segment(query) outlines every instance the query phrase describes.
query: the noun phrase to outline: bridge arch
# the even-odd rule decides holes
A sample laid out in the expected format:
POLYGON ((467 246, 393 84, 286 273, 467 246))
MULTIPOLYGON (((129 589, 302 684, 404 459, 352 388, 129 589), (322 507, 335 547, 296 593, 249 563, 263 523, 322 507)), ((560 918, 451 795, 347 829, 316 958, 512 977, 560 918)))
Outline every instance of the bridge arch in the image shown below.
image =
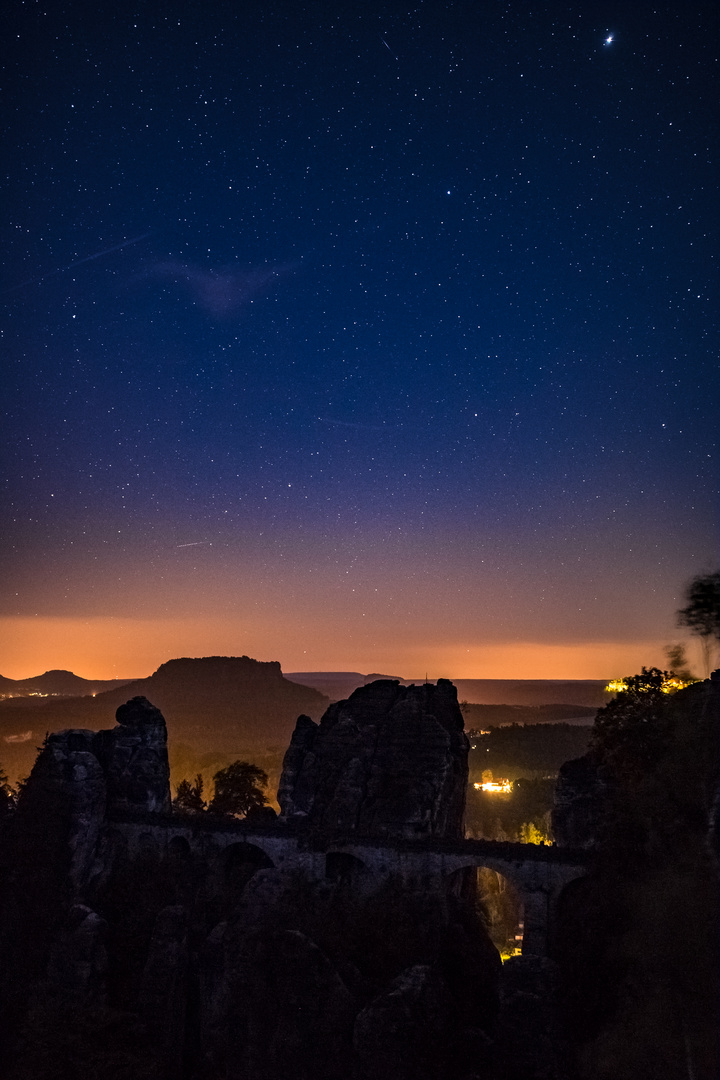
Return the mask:
MULTIPOLYGON (((155 845, 159 858, 168 858, 175 871, 202 877, 208 905, 218 910, 217 922, 229 914, 250 878, 264 867, 300 873, 312 880, 342 881, 359 892, 371 892, 394 878, 415 891, 440 890, 451 892, 471 887, 464 883, 468 879, 478 887, 478 873, 484 870, 495 874, 495 880, 502 886, 499 876, 515 889, 522 903, 523 953, 545 956, 551 946, 561 896, 568 883, 588 873, 588 854, 535 845, 473 840, 448 842, 427 839, 399 844, 391 838, 336 837, 328 846, 305 846, 292 831, 281 828, 248 828, 246 823, 216 823, 198 816, 174 815, 167 821, 151 815, 144 819, 112 818, 101 831, 89 879, 98 883, 118 861, 151 856, 155 845), (190 857, 179 857, 186 840, 190 857)), ((487 891, 487 882, 480 881, 480 892, 487 891)), ((507 894, 511 891, 507 885, 497 891, 507 894)))
POLYGON ((453 874, 461 870, 477 870, 484 868, 499 874, 509 882, 520 894, 526 889, 527 882, 520 868, 512 862, 488 856, 476 854, 460 858, 456 857, 443 859, 443 872, 447 875, 453 874))
POLYGON ((449 894, 460 898, 473 907, 477 916, 485 927, 493 944, 504 959, 522 952, 525 914, 525 904, 523 892, 509 874, 474 861, 450 870, 445 875, 446 888, 449 894))
POLYGON ((337 850, 327 852, 325 856, 325 880, 338 884, 346 886, 354 891, 363 892, 370 888, 375 880, 375 876, 372 871, 364 861, 356 855, 347 851, 337 850))
POLYGON ((233 897, 238 896, 252 876, 260 870, 274 868, 274 863, 263 849, 256 845, 245 841, 237 841, 226 846, 220 854, 221 880, 224 891, 233 897))
POLYGON ((214 848, 206 864, 207 870, 205 893, 207 897, 206 916, 210 924, 216 924, 233 916, 249 882, 261 870, 274 868, 273 862, 260 847, 241 839, 219 848, 214 848))
POLYGON ((167 846, 168 854, 172 859, 187 859, 191 854, 191 846, 189 841, 185 835, 177 834, 170 838, 167 846))

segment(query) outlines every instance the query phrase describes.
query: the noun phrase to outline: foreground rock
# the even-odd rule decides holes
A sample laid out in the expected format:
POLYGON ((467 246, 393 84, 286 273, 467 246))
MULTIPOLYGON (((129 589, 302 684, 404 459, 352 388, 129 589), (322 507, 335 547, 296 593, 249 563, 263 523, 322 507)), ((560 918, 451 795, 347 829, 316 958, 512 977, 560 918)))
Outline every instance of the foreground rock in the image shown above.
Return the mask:
POLYGON ((354 1045, 357 1057, 356 1076, 394 1077, 398 1080, 434 1080, 446 1074, 447 1047, 446 1043, 453 1003, 445 983, 433 968, 427 965, 417 965, 403 972, 357 1016, 354 1029, 354 1045))

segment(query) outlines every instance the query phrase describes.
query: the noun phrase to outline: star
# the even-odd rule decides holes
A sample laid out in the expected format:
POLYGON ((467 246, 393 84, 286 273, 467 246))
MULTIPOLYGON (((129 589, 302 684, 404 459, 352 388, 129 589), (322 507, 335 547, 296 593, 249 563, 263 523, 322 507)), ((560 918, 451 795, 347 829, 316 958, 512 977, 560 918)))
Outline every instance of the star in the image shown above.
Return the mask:
POLYGON ((603 44, 608 45, 612 43, 614 39, 613 35, 609 35, 605 40, 603 44))

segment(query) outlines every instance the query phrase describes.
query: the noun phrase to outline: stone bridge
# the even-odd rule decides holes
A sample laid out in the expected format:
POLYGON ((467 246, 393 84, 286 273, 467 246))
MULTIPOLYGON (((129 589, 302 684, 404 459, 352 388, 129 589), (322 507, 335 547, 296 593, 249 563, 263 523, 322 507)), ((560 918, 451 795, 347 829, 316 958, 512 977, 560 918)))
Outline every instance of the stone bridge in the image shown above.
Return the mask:
POLYGON ((371 892, 392 879, 399 880, 410 890, 460 892, 470 872, 483 867, 497 872, 512 884, 522 904, 524 928, 522 946, 523 954, 547 955, 558 900, 566 885, 587 873, 588 853, 541 845, 473 840, 388 840, 356 836, 336 836, 320 841, 318 837, 280 824, 256 824, 218 819, 209 815, 151 814, 116 814, 105 823, 104 836, 121 835, 131 857, 151 848, 161 858, 188 853, 205 862, 209 874, 223 875, 230 855, 256 867, 300 872, 311 880, 345 880, 358 892, 371 892))

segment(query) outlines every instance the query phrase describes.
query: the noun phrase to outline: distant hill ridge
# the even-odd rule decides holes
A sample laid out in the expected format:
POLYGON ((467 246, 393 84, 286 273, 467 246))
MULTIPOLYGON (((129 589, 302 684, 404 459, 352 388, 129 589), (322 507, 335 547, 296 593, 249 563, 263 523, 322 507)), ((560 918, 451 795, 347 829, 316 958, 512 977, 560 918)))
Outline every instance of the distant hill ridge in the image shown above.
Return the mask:
POLYGON ((131 679, 87 680, 67 670, 55 669, 46 672, 41 675, 19 680, 11 679, 0 675, 0 696, 22 696, 36 694, 67 697, 91 695, 129 683, 131 679))
POLYGON ((13 773, 28 771, 26 759, 34 760, 35 749, 47 732, 77 727, 95 729, 112 726, 117 708, 134 696, 146 696, 165 716, 171 741, 189 744, 200 752, 231 752, 287 746, 298 716, 303 713, 319 721, 330 700, 314 688, 296 684, 284 678, 279 661, 263 662, 244 657, 179 658, 163 664, 149 677, 127 682, 91 696, 36 698, 31 697, 11 698, 0 702, 0 764, 13 773))
POLYGON ((407 683, 402 677, 375 673, 368 675, 357 672, 314 671, 316 672, 295 672, 287 673, 285 677, 292 681, 316 689, 334 701, 348 698, 354 690, 371 682, 383 679, 396 680, 403 683, 407 683))
MULTIPOLYGON (((313 689, 331 700, 345 699, 357 688, 378 679, 396 679, 406 685, 425 682, 424 678, 412 680, 395 675, 349 671, 316 671, 283 673, 279 661, 258 661, 246 656, 236 657, 211 656, 199 658, 176 658, 163 663, 149 678, 157 685, 172 686, 181 684, 198 685, 200 680, 211 679, 219 686, 233 686, 239 678, 244 684, 276 686, 289 682, 313 689)), ((604 689, 608 680, 454 679, 460 700, 487 705, 520 705, 573 704, 596 708, 606 703, 609 698, 604 689)), ((148 679, 87 680, 69 671, 53 670, 27 679, 13 680, 0 675, 0 698, 49 695, 66 698, 99 695, 123 687, 147 686, 148 679)))
MULTIPOLYGON (((565 704, 596 708, 608 703, 611 696, 604 691, 608 680, 468 679, 455 678, 448 676, 457 688, 459 700, 471 703, 489 705, 517 705, 532 706, 565 704)), ((334 700, 346 698, 357 688, 377 679, 397 679, 405 685, 424 683, 425 678, 413 679, 378 674, 364 675, 358 672, 289 672, 286 677, 298 683, 314 687, 334 700)))
POLYGON ((526 679, 506 680, 484 679, 454 679, 459 699, 478 704, 539 705, 571 704, 598 708, 608 703, 612 696, 604 691, 609 679, 595 680, 536 680, 526 679))

